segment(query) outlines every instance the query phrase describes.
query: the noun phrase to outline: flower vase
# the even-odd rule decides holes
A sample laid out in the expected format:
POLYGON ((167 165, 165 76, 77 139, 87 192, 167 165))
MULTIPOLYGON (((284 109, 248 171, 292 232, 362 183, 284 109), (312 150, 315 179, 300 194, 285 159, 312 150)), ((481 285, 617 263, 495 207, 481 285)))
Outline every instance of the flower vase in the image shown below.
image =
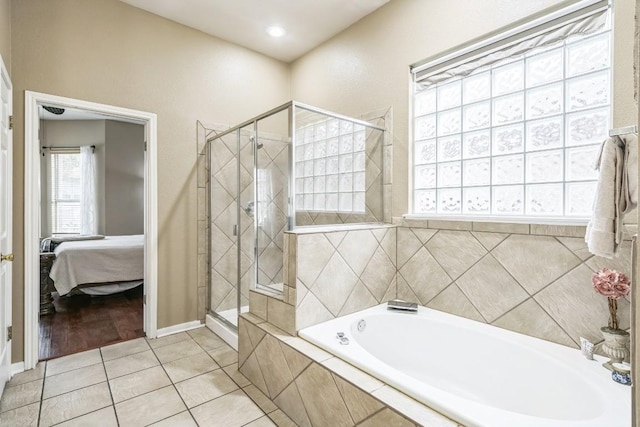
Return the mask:
POLYGON ((601 329, 604 339, 602 347, 603 352, 611 359, 602 365, 606 368, 612 370, 611 363, 620 363, 629 356, 628 343, 629 345, 629 332, 619 329, 613 329, 609 327, 602 327, 601 329))

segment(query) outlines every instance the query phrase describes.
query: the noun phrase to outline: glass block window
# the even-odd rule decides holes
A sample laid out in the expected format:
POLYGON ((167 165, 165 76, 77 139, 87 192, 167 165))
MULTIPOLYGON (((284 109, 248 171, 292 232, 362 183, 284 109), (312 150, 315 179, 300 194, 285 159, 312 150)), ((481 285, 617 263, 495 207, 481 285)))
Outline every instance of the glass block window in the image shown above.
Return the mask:
POLYGON ((415 83, 413 118, 413 213, 471 216, 558 217, 586 218, 590 216, 598 175, 593 168, 600 144, 606 137, 610 126, 611 86, 611 33, 606 29, 588 36, 573 36, 547 47, 532 49, 520 55, 479 68, 470 74, 428 85, 415 83))
POLYGON ((366 177, 365 173, 366 157, 366 142, 365 127, 346 120, 332 118, 301 126, 296 129, 295 173, 296 177, 296 209, 310 211, 357 213, 365 213, 366 177))

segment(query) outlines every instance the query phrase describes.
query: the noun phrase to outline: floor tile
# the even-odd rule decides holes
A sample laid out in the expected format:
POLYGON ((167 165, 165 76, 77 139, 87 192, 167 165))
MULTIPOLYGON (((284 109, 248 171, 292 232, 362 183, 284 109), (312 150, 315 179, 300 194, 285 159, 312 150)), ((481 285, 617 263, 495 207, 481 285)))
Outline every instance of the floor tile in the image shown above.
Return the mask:
POLYGON ((44 378, 46 362, 39 362, 34 369, 33 369, 19 373, 13 376, 6 386, 11 387, 33 381, 44 378))
POLYGON ((40 405, 40 401, 32 404, 24 406, 1 413, 0 414, 0 427, 13 427, 17 426, 24 427, 37 427, 40 405))
POLYGON ((114 402, 118 403, 123 401, 167 386, 172 383, 161 366, 157 366, 113 379, 109 381, 111 391, 114 402))
POLYGON ((227 345, 226 342, 219 337, 206 327, 204 327, 188 331, 188 333, 192 338, 197 343, 205 350, 212 350, 212 349, 227 345))
POLYGON ((164 419, 186 410, 185 405, 173 386, 170 386, 115 404, 118 420, 121 427, 148 425, 164 419))
POLYGON ((237 427, 242 426, 263 416, 265 414, 251 400, 243 391, 237 390, 192 409, 191 412, 198 424, 202 426, 214 426, 237 427))
POLYGON ((131 355, 105 362, 104 365, 109 379, 112 379, 155 366, 159 365, 159 363, 153 352, 151 350, 131 355))
POLYGON ((57 425, 56 427, 118 427, 118 423, 116 418, 115 411, 113 406, 110 406, 73 419, 57 425))
POLYGON ((112 405, 111 397, 107 383, 105 382, 99 384, 73 391, 68 393, 43 400, 42 405, 40 419, 40 426, 43 427, 52 425, 75 418, 112 405))
POLYGON ((279 427, 297 427, 295 423, 282 411, 279 409, 268 414, 269 418, 279 427))
POLYGON ((238 368, 237 363, 229 365, 223 368, 226 373, 234 380, 239 387, 244 387, 251 384, 251 383, 243 374, 239 372, 238 368))
POLYGON ((208 352, 219 365, 225 367, 234 363, 238 363, 238 358, 237 353, 234 349, 228 346, 224 346, 208 351, 208 352))
POLYGON ((103 364, 97 364, 70 371, 60 374, 46 377, 43 392, 43 399, 45 399, 102 382, 107 380, 103 364))
POLYGON ((104 362, 107 361, 145 351, 150 350, 150 347, 144 337, 132 340, 123 342, 100 348, 104 362))
POLYGON ((186 357, 195 355, 204 351, 195 341, 189 339, 155 349, 153 349, 158 359, 161 363, 166 363, 186 357))
POLYGON ((33 381, 5 389, 5 390, 0 401, 0 412, 3 412, 37 402, 41 399, 43 380, 39 380, 33 381))
POLYGON ((175 383, 212 371, 219 368, 219 365, 205 352, 194 355, 163 364, 164 368, 171 379, 175 383))
POLYGON ((216 398, 237 389, 238 387, 225 372, 219 369, 187 380, 176 384, 175 386, 183 400, 190 409, 203 403, 216 398))
POLYGON ((266 415, 245 425, 245 427, 274 427, 276 426, 270 418, 266 415))
POLYGON ((252 384, 242 389, 265 413, 271 412, 277 408, 269 398, 256 387, 252 384))
POLYGON ((185 332, 180 332, 180 333, 168 335, 160 338, 150 339, 146 338, 148 343, 152 349, 156 349, 168 345, 182 341, 191 339, 189 335, 185 332))
POLYGON ((95 349, 66 356, 60 358, 47 361, 46 370, 46 376, 50 376, 55 375, 72 370, 96 364, 102 362, 102 358, 99 349, 95 349))
POLYGON ((157 427, 197 427, 197 425, 190 413, 186 411, 173 416, 153 424, 150 426, 157 427))

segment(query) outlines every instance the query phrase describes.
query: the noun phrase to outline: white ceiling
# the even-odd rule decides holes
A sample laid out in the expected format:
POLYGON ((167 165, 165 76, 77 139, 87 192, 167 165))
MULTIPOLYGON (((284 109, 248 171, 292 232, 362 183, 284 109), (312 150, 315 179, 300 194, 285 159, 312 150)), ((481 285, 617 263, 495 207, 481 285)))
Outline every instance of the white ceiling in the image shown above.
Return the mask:
POLYGON ((126 3, 217 37, 251 49, 285 62, 291 62, 385 4, 391 0, 178 0, 120 0, 126 3), (288 32, 283 37, 273 38, 266 33, 266 28, 274 25, 281 26, 288 32))

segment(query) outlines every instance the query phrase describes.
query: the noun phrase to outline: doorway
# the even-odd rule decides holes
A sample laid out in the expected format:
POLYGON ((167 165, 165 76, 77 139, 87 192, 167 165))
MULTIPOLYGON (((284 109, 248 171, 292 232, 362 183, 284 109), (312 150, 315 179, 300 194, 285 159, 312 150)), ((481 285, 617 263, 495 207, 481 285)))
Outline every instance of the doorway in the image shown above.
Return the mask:
POLYGON ((155 338, 157 327, 157 157, 157 119, 155 114, 113 106, 51 95, 27 91, 25 95, 25 272, 25 338, 25 369, 34 368, 38 360, 39 346, 39 318, 41 298, 40 273, 41 199, 40 189, 41 175, 41 146, 39 138, 40 111, 42 106, 83 111, 111 118, 115 121, 138 124, 144 127, 144 219, 144 260, 143 273, 144 281, 142 298, 143 302, 143 330, 147 337, 155 338))

